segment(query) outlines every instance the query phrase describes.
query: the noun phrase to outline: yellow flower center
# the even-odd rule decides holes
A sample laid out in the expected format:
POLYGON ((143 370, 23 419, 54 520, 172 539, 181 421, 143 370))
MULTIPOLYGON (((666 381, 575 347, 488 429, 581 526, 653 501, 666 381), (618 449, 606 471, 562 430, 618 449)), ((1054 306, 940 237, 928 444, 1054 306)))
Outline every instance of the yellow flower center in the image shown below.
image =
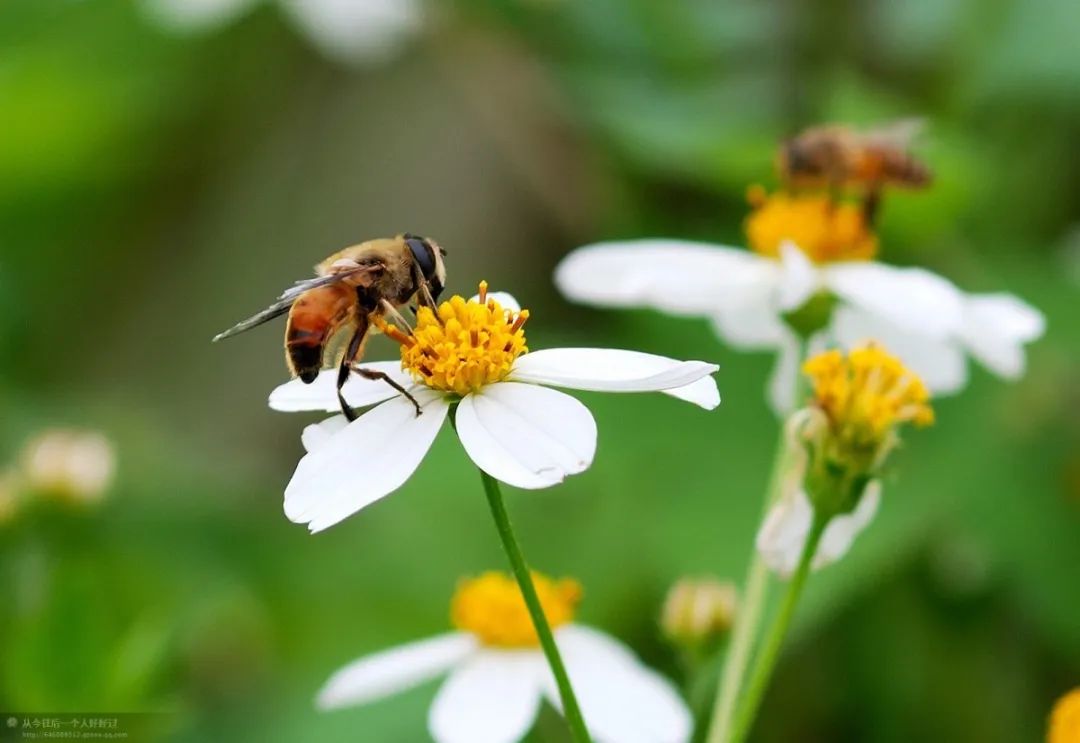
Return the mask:
POLYGON ((793 195, 783 193, 767 194, 761 186, 750 188, 748 199, 754 209, 743 222, 750 247, 757 253, 773 258, 779 257, 780 247, 786 241, 794 242, 815 264, 847 260, 870 260, 877 254, 878 239, 866 222, 865 216, 858 204, 844 202, 837 202, 823 194, 793 195))
POLYGON ((807 360, 802 370, 811 380, 815 405, 823 411, 842 441, 860 448, 877 446, 896 425, 907 422, 923 427, 933 422, 933 411, 929 404, 929 393, 921 379, 898 359, 873 343, 851 350, 846 356, 838 350, 826 351, 807 360))
POLYGON ((513 313, 505 309, 493 298, 487 297, 487 282, 480 282, 478 300, 468 300, 456 295, 438 306, 437 313, 427 306, 419 309, 416 326, 410 336, 384 324, 380 326, 385 333, 401 344, 402 368, 410 372, 415 380, 433 389, 464 395, 505 378, 517 357, 528 351, 523 326, 529 316, 528 309, 513 313))
MULTIPOLYGON (((489 571, 475 578, 465 579, 460 582, 451 602, 451 618, 454 626, 477 636, 484 645, 507 648, 534 647, 540 645, 523 597, 517 584, 511 576, 500 572, 489 571)), ((552 629, 571 621, 581 596, 581 586, 577 581, 570 579, 555 580, 533 571, 532 579, 545 615, 552 629)))
POLYGON ((1060 698, 1055 705, 1051 713, 1047 738, 1047 743, 1078 743, 1080 739, 1080 686, 1060 698))

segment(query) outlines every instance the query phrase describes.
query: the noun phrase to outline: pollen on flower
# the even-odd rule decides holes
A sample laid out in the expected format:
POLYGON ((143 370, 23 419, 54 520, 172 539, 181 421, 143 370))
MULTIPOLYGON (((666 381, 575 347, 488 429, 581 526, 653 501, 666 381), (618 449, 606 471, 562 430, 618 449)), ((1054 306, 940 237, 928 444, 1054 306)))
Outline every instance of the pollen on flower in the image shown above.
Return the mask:
POLYGON ((402 366, 419 382, 431 388, 463 395, 503 379, 510 371, 515 359, 528 350, 523 327, 530 314, 526 309, 515 314, 505 309, 493 298, 487 296, 487 282, 480 282, 479 299, 469 301, 457 295, 439 305, 437 312, 427 307, 420 308, 415 329, 410 336, 391 328, 387 334, 401 344, 402 366))
POLYGON ((872 343, 852 350, 846 355, 836 350, 827 351, 812 357, 805 362, 802 370, 811 380, 815 405, 824 412, 833 428, 842 432, 855 446, 871 446, 881 441, 898 424, 910 422, 921 427, 933 423, 933 411, 929 404, 929 393, 921 379, 898 359, 885 351, 881 346, 872 343))
POLYGON ((753 209, 743 224, 750 247, 760 254, 775 258, 779 256, 780 248, 785 241, 794 242, 813 262, 820 263, 845 260, 870 260, 877 254, 878 239, 867 223, 863 212, 857 204, 835 201, 823 194, 793 194, 777 193, 770 195, 759 185, 749 188, 747 198, 753 209))
POLYGON ((1051 712, 1047 737, 1047 743, 1075 743, 1080 740, 1080 687, 1069 692, 1059 699, 1051 712))
MULTIPOLYGON (((455 627, 476 635, 483 644, 496 647, 536 647, 539 641, 519 587, 511 576, 497 571, 489 571, 474 578, 462 579, 451 601, 451 618, 455 627)), ((570 579, 554 580, 534 571, 532 577, 542 608, 550 626, 554 628, 571 621, 581 597, 581 586, 577 581, 570 579)))

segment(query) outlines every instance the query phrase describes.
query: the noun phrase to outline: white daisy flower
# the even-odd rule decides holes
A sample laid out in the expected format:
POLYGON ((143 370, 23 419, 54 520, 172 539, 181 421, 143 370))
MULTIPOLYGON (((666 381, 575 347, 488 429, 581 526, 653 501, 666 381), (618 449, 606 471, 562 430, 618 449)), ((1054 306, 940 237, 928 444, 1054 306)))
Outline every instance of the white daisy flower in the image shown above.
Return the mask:
POLYGON ((831 342, 849 348, 869 338, 879 339, 895 351, 939 395, 959 391, 967 382, 966 357, 970 355, 998 375, 1013 380, 1024 373, 1024 345, 1043 335, 1045 321, 1039 311, 1010 294, 966 294, 945 278, 920 268, 899 268, 872 261, 878 244, 855 204, 834 204, 823 196, 755 195, 755 209, 745 223, 751 250, 664 238, 592 244, 574 251, 559 264, 554 278, 561 291, 572 300, 607 307, 648 307, 676 315, 708 317, 721 338, 740 350, 777 350, 778 358, 768 389, 769 400, 779 413, 791 412, 800 345, 792 325, 815 331, 812 346, 831 342))
MULTIPOLYGON (((574 398, 544 385, 581 390, 619 392, 661 392, 710 410, 721 400, 712 375, 719 367, 702 361, 682 361, 629 350, 566 348, 527 352, 523 327, 529 315, 508 295, 487 295, 484 282, 479 296, 467 301, 457 296, 439 306, 438 313, 421 307, 412 335, 384 325, 385 333, 402 344, 402 361, 364 364, 385 373, 408 390, 424 411, 417 416, 413 404, 384 382, 352 377, 343 388, 346 401, 353 407, 377 405, 349 424, 341 414, 307 428, 301 438, 308 453, 301 459, 285 493, 285 513, 292 521, 308 524, 312 532, 323 530, 400 487, 415 472, 451 409, 456 404, 455 427, 464 449, 478 467, 501 482, 525 489, 547 488, 589 468, 596 449, 597 428, 590 411, 574 398)), ((325 371, 309 386, 296 379, 278 387, 270 394, 269 406, 280 411, 338 411, 335 389, 336 371, 325 371)))
MULTIPOLYGON (((281 7, 304 33, 328 56, 346 62, 378 62, 388 58, 401 47, 405 40, 418 31, 424 17, 419 0, 278 0, 281 7)), ((144 0, 144 7, 152 19, 163 26, 180 33, 190 33, 218 28, 235 20, 263 0, 144 0)))
POLYGON ((879 344, 869 344, 845 353, 833 349, 813 356, 801 368, 809 379, 812 391, 811 405, 790 416, 785 431, 792 456, 791 467, 782 485, 782 496, 770 509, 756 537, 756 547, 768 567, 787 579, 795 572, 818 510, 831 515, 809 566, 815 571, 842 558, 850 549, 856 536, 867 527, 879 508, 882 486, 877 478, 887 458, 899 442, 898 428, 909 423, 922 428, 934 421, 928 389, 920 378, 879 344), (855 483, 865 483, 859 492, 851 492, 855 483), (819 494, 815 502, 808 496, 807 489, 819 494))
MULTIPOLYGON (((386 650, 358 659, 335 673, 318 693, 317 706, 328 709, 373 702, 449 673, 429 711, 427 728, 437 743, 511 743, 522 739, 533 725, 543 700, 560 710, 561 701, 516 582, 508 575, 492 572, 461 582, 451 604, 451 616, 457 631, 386 650)), ((689 711, 671 684, 663 677, 644 666, 625 645, 600 631, 572 622, 581 587, 574 580, 552 580, 534 572, 533 580, 576 692, 589 732, 598 743, 680 743, 689 739, 692 723, 689 711)))

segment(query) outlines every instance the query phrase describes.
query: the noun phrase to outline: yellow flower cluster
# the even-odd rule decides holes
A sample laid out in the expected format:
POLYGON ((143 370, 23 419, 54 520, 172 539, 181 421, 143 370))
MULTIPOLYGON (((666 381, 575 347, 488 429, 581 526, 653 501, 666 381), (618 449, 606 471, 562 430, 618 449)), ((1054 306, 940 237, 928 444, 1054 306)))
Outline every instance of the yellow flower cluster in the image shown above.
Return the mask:
MULTIPOLYGON (((451 618, 454 626, 475 635, 486 645, 497 647, 537 647, 539 641, 519 586, 511 576, 497 571, 489 571, 475 578, 465 579, 460 582, 451 603, 451 618)), ((571 579, 554 580, 534 571, 532 579, 545 615, 552 629, 571 621, 582 594, 580 583, 571 579)))
POLYGON ((390 334, 403 345, 401 351, 402 366, 419 382, 431 388, 463 395, 503 379, 509 373, 516 358, 527 351, 523 326, 529 315, 528 310, 512 313, 504 309, 495 299, 487 297, 487 282, 481 282, 478 301, 467 301, 458 295, 439 305, 437 313, 426 307, 419 309, 416 328, 410 336, 390 334))
POLYGON ((838 350, 831 350, 817 355, 804 362, 803 371, 811 380, 814 405, 824 412, 835 432, 839 432, 850 443, 860 448, 878 446, 898 424, 909 422, 922 426, 931 424, 934 419, 927 388, 918 376, 878 345, 869 344, 850 351, 846 356, 838 350))
POLYGON ((1051 713, 1047 738, 1047 743, 1080 743, 1080 686, 1060 698, 1054 707, 1051 713))
POLYGON ((744 222, 744 227, 750 247, 757 253, 770 257, 778 257, 781 245, 787 241, 794 242, 815 264, 847 260, 870 260, 876 255, 878 247, 877 237, 870 228, 859 205, 846 202, 836 202, 822 194, 797 195, 782 193, 768 194, 759 185, 750 189, 748 196, 753 209, 744 222))

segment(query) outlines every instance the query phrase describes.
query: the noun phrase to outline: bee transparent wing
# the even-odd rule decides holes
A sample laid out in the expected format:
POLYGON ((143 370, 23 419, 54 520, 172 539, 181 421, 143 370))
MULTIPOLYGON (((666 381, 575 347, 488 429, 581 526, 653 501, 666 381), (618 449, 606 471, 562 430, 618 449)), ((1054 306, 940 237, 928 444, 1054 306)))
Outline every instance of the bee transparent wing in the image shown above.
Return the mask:
POLYGON ((893 121, 866 131, 863 136, 865 142, 903 150, 907 150, 914 141, 926 128, 926 119, 919 117, 911 117, 893 121))
POLYGON ((211 342, 216 342, 239 334, 287 313, 299 296, 310 290, 335 284, 347 278, 354 278, 363 273, 372 273, 381 269, 382 265, 360 265, 354 268, 338 271, 331 274, 298 281, 284 291, 272 305, 253 316, 216 335, 211 342))

